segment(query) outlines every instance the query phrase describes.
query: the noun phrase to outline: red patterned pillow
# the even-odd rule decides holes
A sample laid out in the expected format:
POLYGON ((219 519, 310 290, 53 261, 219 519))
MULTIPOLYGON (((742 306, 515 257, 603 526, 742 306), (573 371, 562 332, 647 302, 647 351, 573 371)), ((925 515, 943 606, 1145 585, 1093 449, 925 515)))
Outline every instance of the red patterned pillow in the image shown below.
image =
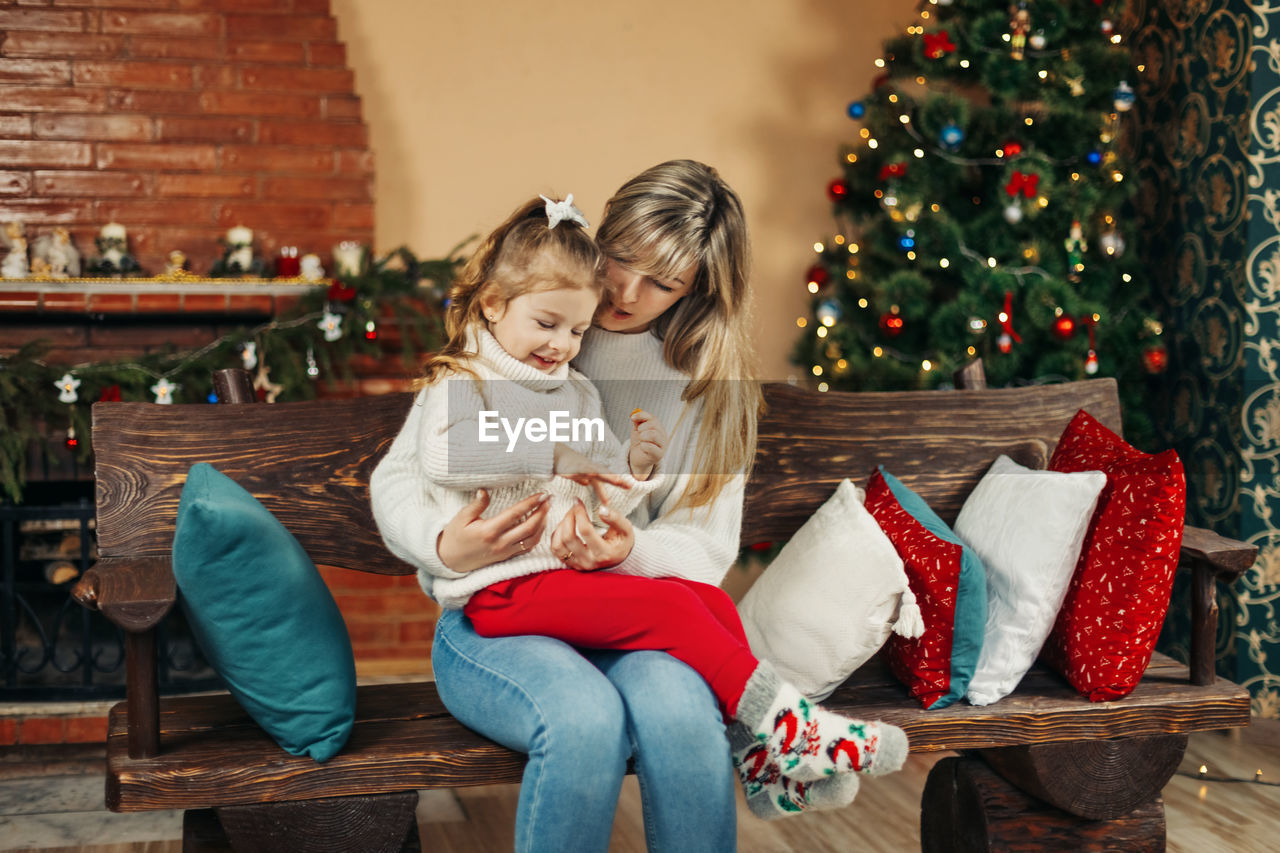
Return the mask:
POLYGON ((902 558, 911 589, 916 595, 925 627, 923 635, 914 639, 892 634, 887 644, 887 657, 894 674, 925 709, 948 707, 965 695, 981 650, 987 613, 985 570, 980 560, 920 497, 880 466, 867 484, 865 505, 902 558))
POLYGON ((1067 426, 1051 459, 1049 470, 1069 472, 1101 469, 1107 476, 1067 596, 1040 656, 1090 701, 1107 701, 1129 694, 1145 672, 1168 608, 1184 523, 1186 492, 1183 464, 1172 449, 1154 456, 1138 451, 1081 409, 1067 426))

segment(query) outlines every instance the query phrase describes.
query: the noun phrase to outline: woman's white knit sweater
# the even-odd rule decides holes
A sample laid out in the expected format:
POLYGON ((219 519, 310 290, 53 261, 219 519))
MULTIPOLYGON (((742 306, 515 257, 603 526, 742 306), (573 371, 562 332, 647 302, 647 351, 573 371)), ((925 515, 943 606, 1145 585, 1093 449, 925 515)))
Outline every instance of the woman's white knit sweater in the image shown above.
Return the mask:
MULTIPOLYGON (((628 557, 609 571, 649 577, 678 577, 718 585, 738 554, 745 479, 740 473, 730 479, 712 504, 694 509, 674 508, 692 472, 703 407, 680 400, 689 377, 665 363, 662 342, 650 333, 622 334, 591 328, 573 365, 592 380, 600 396, 607 425, 619 436, 630 435, 630 413, 639 406, 658 418, 671 435, 660 468, 665 473, 628 516, 635 527, 635 543, 628 557)), ((436 550, 439 535, 461 506, 441 503, 432 491, 421 487, 416 444, 405 438, 415 418, 421 419, 427 408, 416 403, 403 430, 375 471, 371 483, 373 509, 381 534, 392 553, 416 567, 423 591, 442 602, 439 583, 468 577, 445 567, 436 550)), ((558 519, 553 510, 546 528, 548 535, 558 519)))
POLYGON ((509 427, 536 419, 551 425, 556 412, 564 414, 564 444, 625 479, 631 488, 604 487, 610 507, 626 515, 662 481, 659 475, 641 483, 629 475, 626 449, 610 429, 571 429, 571 419, 593 419, 603 427, 600 399, 591 383, 565 363, 549 375, 508 355, 487 330, 479 330, 473 340, 478 354, 467 362, 481 380, 459 373, 431 384, 418 395, 399 434, 371 477, 370 487, 375 519, 392 552, 421 566, 414 553, 405 549, 423 520, 412 508, 427 507, 450 518, 472 500, 478 487, 488 489, 491 500, 485 516, 498 514, 540 490, 549 494, 548 524, 541 537, 524 552, 498 563, 468 573, 438 572, 423 586, 445 608, 461 608, 475 591, 499 581, 563 567, 550 548, 551 531, 580 498, 593 513, 598 503, 593 489, 553 474, 554 441, 520 429, 511 435, 497 420, 504 419, 509 427))

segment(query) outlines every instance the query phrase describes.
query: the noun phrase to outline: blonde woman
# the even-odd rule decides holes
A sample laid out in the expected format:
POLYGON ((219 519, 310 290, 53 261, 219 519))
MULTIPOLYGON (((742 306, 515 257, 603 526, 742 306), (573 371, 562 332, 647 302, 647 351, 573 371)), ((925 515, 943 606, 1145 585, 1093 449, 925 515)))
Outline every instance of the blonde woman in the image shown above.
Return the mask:
MULTIPOLYGON (((628 516, 609 512, 604 529, 595 529, 584 506, 577 505, 551 530, 550 549, 565 567, 718 584, 737 555, 745 479, 753 456, 760 392, 751 379, 747 234, 740 200, 711 167, 688 160, 657 165, 628 182, 609 200, 596 240, 604 256, 608 290, 574 363, 600 390, 605 419, 618 436, 630 433, 632 412, 641 407, 669 429, 661 484, 628 516)), ((527 756, 516 817, 516 851, 606 851, 627 759, 633 759, 641 790, 649 850, 730 851, 737 845, 732 766, 737 764, 754 812, 767 817, 849 802, 856 791, 856 773, 842 773, 818 782, 788 779, 776 766, 757 763, 739 726, 728 732, 712 689, 693 669, 665 652, 582 649, 545 636, 481 637, 460 610, 445 610, 437 624, 432 664, 441 698, 460 722, 527 756)), ((428 594, 435 579, 454 577, 509 559, 543 535, 548 505, 534 496, 486 519, 489 496, 484 492, 450 519, 426 499, 379 506, 375 488, 374 513, 391 550, 415 565, 428 594)), ((891 755, 878 763, 889 769, 901 761, 891 755)))

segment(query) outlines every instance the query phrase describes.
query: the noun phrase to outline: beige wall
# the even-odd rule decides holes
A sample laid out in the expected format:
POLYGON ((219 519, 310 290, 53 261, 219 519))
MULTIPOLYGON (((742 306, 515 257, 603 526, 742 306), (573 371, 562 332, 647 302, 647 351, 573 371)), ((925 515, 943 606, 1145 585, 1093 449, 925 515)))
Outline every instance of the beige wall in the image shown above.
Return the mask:
POLYGON ((420 255, 441 256, 466 237, 486 231, 533 193, 571 193, 594 223, 607 196, 623 181, 649 165, 678 156, 699 159, 716 166, 743 198, 752 231, 762 374, 782 379, 797 372, 786 360, 797 331, 793 320, 807 309, 804 274, 812 259, 812 244, 833 228, 824 187, 837 173, 837 147, 852 136, 854 126, 843 114, 848 101, 867 92, 883 40, 913 20, 913 3, 902 0, 463 0, 334 0, 332 6, 356 81, 376 158, 376 245, 379 252, 404 244, 420 255))

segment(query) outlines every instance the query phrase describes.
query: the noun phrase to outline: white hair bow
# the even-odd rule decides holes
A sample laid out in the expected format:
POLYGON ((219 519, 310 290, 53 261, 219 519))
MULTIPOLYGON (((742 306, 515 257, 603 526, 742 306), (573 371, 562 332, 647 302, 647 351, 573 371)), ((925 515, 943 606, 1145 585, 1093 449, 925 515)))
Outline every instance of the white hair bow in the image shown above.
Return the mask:
POLYGON ((582 213, 573 203, 573 194, 569 193, 564 201, 554 201, 541 194, 540 198, 545 202, 545 211, 549 221, 548 225, 549 229, 554 229, 559 222, 566 220, 580 225, 585 228, 591 227, 582 213))

